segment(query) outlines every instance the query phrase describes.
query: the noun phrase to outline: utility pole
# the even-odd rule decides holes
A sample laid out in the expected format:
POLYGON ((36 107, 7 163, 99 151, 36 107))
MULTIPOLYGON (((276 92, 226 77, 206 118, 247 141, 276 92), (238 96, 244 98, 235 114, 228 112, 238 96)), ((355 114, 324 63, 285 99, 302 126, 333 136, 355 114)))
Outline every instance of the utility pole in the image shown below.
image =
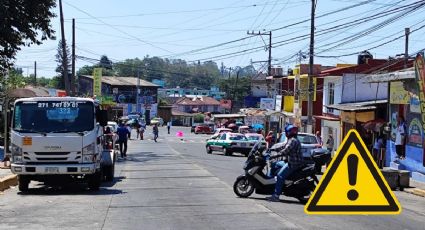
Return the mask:
POLYGON ((75 67, 76 69, 75 62, 75 20, 73 17, 72 22, 72 61, 71 86, 71 91, 74 97, 76 95, 76 91, 75 82, 76 78, 75 73, 75 67))
POLYGON ((408 46, 409 40, 410 28, 405 28, 405 47, 404 62, 404 66, 405 70, 407 68, 408 58, 409 58, 408 55, 408 46))
POLYGON ((35 60, 34 65, 34 86, 37 86, 37 63, 35 60))
POLYGON ((231 76, 232 67, 230 67, 229 70, 229 80, 231 76))
POLYGON ((316 0, 312 0, 311 13, 311 21, 310 42, 310 49, 309 53, 310 57, 309 62, 308 87, 308 109, 307 113, 308 117, 307 124, 307 129, 308 133, 313 131, 312 127, 313 123, 312 117, 313 109, 313 83, 314 61, 314 40, 315 20, 315 16, 316 0))
POLYGON ((272 60, 271 56, 272 40, 272 32, 270 31, 265 33, 261 33, 259 30, 258 33, 256 33, 253 31, 251 32, 247 31, 247 34, 250 35, 260 35, 260 36, 264 35, 268 35, 269 37, 268 51, 268 76, 271 76, 271 60, 272 60))
POLYGON ((62 5, 62 0, 59 0, 60 14, 61 32, 62 45, 63 57, 62 63, 63 67, 63 73, 65 90, 67 95, 70 95, 70 89, 68 75, 68 69, 67 62, 68 64, 66 49, 66 44, 64 28, 64 21, 62 5))
POLYGON ((239 76, 240 70, 238 70, 236 74, 236 78, 233 88, 233 101, 231 105, 231 112, 233 112, 233 110, 234 104, 235 104, 237 100, 236 99, 236 93, 237 89, 236 91, 239 76))
POLYGON ((136 110, 139 114, 141 112, 140 105, 140 99, 139 101, 140 93, 140 70, 138 67, 137 72, 137 88, 136 103, 136 110))

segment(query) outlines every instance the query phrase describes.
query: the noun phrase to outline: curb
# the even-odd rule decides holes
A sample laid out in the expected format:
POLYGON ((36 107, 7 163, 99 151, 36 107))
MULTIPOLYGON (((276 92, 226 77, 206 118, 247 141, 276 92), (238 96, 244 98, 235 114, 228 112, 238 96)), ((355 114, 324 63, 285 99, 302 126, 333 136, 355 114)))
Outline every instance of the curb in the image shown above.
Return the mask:
POLYGON ((7 189, 12 186, 16 186, 18 183, 17 175, 9 175, 2 178, 0 178, 0 191, 3 191, 7 189))
POLYGON ((423 197, 425 197, 425 191, 424 189, 412 188, 407 188, 403 190, 406 192, 414 195, 415 195, 423 197))

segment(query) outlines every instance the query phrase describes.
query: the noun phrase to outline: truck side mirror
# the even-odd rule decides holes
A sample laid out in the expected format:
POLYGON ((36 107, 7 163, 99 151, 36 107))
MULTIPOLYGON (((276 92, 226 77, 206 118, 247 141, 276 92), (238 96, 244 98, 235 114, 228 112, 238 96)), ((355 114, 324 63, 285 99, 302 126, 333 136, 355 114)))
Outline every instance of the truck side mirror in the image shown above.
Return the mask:
POLYGON ((96 119, 99 123, 102 127, 106 126, 108 121, 107 112, 106 110, 98 110, 96 114, 96 119))

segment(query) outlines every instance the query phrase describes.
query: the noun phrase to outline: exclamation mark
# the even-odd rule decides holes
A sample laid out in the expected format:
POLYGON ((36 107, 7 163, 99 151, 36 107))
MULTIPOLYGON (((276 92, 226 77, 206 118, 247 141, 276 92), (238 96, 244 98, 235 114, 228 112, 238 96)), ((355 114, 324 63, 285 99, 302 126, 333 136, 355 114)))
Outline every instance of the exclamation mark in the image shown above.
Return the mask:
MULTIPOLYGON (((352 154, 347 157, 348 171, 349 183, 351 186, 355 186, 356 184, 357 177, 358 157, 354 154, 352 154)), ((358 198, 359 194, 358 193, 355 189, 352 189, 348 191, 347 196, 349 200, 354 201, 358 198)))

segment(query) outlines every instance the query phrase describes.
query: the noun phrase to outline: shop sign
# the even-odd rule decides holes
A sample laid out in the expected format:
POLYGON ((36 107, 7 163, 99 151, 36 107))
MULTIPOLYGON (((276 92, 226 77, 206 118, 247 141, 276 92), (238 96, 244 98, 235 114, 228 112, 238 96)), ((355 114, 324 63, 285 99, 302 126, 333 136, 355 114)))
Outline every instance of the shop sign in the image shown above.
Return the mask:
POLYGON ((260 101, 260 109, 274 110, 275 108, 275 102, 274 98, 261 98, 260 101))
POLYGON ((410 100, 409 92, 404 89, 403 84, 402 82, 398 81, 394 82, 391 82, 390 87, 390 103, 393 104, 409 104, 409 98, 410 100))
POLYGON ((93 94, 97 96, 101 96, 101 88, 102 68, 94 68, 93 73, 93 94))
POLYGON ((419 97, 421 113, 422 127, 422 129, 425 129, 425 66, 424 59, 421 54, 418 54, 415 60, 415 67, 416 79, 418 86, 419 97))

